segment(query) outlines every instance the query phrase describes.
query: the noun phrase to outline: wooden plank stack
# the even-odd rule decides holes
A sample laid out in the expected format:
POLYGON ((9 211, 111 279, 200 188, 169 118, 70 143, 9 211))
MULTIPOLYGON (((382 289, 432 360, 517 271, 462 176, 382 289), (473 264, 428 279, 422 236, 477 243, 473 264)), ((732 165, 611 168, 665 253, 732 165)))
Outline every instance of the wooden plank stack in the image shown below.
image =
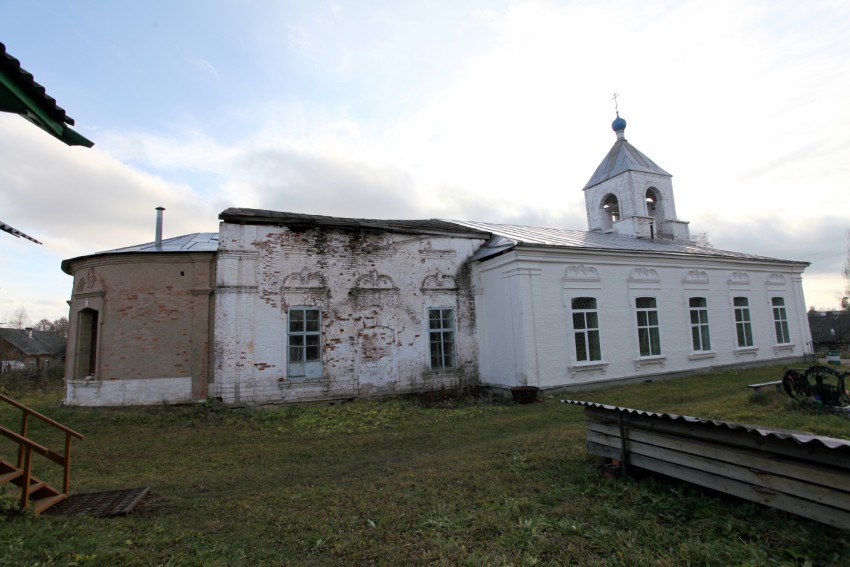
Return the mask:
POLYGON ((573 400, 563 402, 584 406, 587 427, 586 442, 589 453, 621 462, 625 472, 634 467, 665 475, 844 529, 850 529, 850 441, 796 432, 789 432, 669 414, 661 414, 573 400))

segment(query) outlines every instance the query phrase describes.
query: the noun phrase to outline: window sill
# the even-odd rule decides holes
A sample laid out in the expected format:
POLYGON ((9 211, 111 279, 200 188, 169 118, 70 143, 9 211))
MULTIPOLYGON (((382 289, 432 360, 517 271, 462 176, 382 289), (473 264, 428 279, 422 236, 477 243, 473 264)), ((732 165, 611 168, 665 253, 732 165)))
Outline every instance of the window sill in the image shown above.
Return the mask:
POLYGON ((434 369, 430 369, 423 372, 423 376, 428 377, 436 377, 446 375, 455 375, 459 373, 459 368, 436 368, 434 369))
POLYGON ((735 349, 734 353, 736 357, 747 356, 756 356, 758 352, 759 348, 757 347, 740 347, 735 349))
POLYGON ((641 368, 642 366, 661 365, 663 368, 666 364, 666 356, 652 356, 654 357, 649 357, 634 359, 633 361, 636 370, 641 368))
POLYGON ((712 358, 716 358, 716 352, 712 351, 701 351, 699 352, 694 352, 688 356, 688 360, 694 361, 695 360, 700 360, 712 358))
POLYGON ((594 361, 590 362, 581 362, 577 363, 573 366, 568 367, 568 369, 571 373, 575 373, 600 370, 603 373, 605 373, 609 364, 608 362, 600 361, 594 361))
POLYGON ((777 354, 784 352, 792 352, 796 346, 792 343, 787 343, 785 344, 778 344, 773 347, 774 353, 777 354))

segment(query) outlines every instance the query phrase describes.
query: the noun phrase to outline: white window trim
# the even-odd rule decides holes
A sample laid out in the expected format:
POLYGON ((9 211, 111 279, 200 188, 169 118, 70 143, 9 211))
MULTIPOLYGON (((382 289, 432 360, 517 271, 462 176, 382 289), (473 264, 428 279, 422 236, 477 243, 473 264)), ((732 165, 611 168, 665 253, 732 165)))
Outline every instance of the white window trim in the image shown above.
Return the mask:
POLYGON ((604 363, 604 358, 602 346, 601 325, 599 310, 599 301, 597 297, 589 295, 583 294, 570 297, 569 302, 566 306, 568 315, 569 327, 571 334, 571 339, 573 355, 574 367, 585 367, 604 363), (576 334, 580 332, 585 335, 585 345, 589 355, 590 348, 587 339, 589 330, 596 331, 599 338, 600 359, 596 360, 579 360, 576 342, 576 334), (594 329, 585 328, 580 330, 575 328, 573 316, 577 312, 583 314, 590 312, 596 313, 597 325, 594 329), (581 309, 577 310, 573 309, 572 304, 573 300, 581 298, 589 298, 595 301, 596 309, 581 309))
MULTIPOLYGON (((632 316, 633 318, 633 335, 636 341, 636 347, 637 359, 646 361, 646 364, 654 364, 656 360, 666 360, 662 346, 662 330, 661 310, 658 306, 658 298, 654 295, 636 294, 633 298, 632 306, 633 310, 632 316), (655 307, 651 309, 656 312, 659 347, 660 354, 642 356, 640 349, 640 327, 637 320, 637 314, 639 310, 644 311, 649 311, 649 308, 637 308, 637 298, 652 298, 655 302, 655 307)), ((647 329, 652 328, 647 325, 647 329)))

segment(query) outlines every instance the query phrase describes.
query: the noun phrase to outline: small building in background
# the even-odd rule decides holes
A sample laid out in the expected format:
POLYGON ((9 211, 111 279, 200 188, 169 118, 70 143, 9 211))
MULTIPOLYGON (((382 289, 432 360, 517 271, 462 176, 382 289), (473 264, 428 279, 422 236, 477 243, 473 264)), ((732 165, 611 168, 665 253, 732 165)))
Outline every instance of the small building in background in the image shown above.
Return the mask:
POLYGON ((830 351, 845 352, 850 349, 850 311, 809 311, 808 316, 812 337, 814 352, 824 354, 830 351))
POLYGON ((24 371, 31 374, 41 376, 49 368, 63 363, 66 352, 66 345, 65 338, 58 334, 46 331, 38 331, 31 328, 22 329, 6 328, 0 328, 0 373, 4 373, 12 371, 24 371))

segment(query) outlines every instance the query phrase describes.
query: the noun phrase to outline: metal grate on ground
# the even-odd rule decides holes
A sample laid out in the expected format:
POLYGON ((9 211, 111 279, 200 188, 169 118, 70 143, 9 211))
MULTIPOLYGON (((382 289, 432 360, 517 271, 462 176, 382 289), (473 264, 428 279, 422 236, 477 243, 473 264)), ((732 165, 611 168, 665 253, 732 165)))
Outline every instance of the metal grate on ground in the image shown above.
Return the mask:
POLYGON ((102 492, 75 494, 46 511, 45 514, 67 516, 77 516, 110 517, 127 515, 134 509, 149 492, 149 487, 144 487, 102 492))

